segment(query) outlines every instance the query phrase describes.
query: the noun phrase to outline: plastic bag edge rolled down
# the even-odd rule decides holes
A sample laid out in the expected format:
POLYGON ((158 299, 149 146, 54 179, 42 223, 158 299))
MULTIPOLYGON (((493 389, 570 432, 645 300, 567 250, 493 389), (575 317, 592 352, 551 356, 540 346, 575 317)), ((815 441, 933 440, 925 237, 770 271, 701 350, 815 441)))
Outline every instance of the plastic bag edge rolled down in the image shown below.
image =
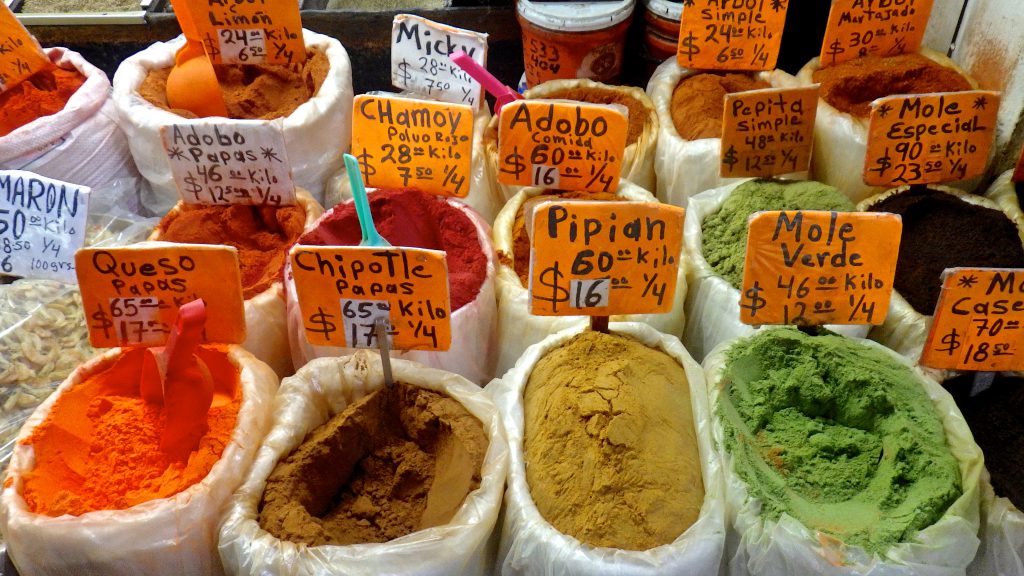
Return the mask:
MULTIPOLYGON (((221 565, 216 553, 216 529, 232 493, 241 483, 246 470, 254 459, 259 438, 263 436, 270 422, 272 401, 278 381, 272 370, 239 346, 229 346, 228 358, 240 369, 241 403, 231 440, 204 479, 172 497, 149 501, 124 510, 100 510, 77 516, 48 517, 30 513, 19 493, 23 485, 23 473, 34 466, 33 448, 19 444, 14 451, 0 498, 0 522, 10 555, 23 574, 56 573, 98 575, 129 575, 141 573, 172 576, 188 573, 221 574, 221 565)), ((85 380, 96 368, 121 354, 121 349, 114 347, 78 367, 46 401, 35 410, 18 434, 19 442, 28 436, 45 418, 54 404, 65 391, 85 380)))
MULTIPOLYGON (((346 50, 337 39, 304 29, 303 36, 307 48, 322 48, 330 63, 328 73, 317 93, 288 116, 269 121, 253 120, 227 120, 240 123, 264 122, 279 123, 283 130, 287 153, 295 185, 306 189, 317 201, 322 201, 327 180, 343 166, 342 154, 350 148, 353 91, 351 64, 346 50)), ((163 148, 160 128, 172 125, 186 125, 207 120, 185 118, 151 104, 139 95, 138 90, 151 69, 172 67, 175 53, 184 43, 184 36, 179 36, 167 42, 157 42, 123 61, 114 75, 113 98, 122 125, 141 174, 153 187, 152 196, 146 200, 150 208, 160 212, 165 211, 179 199, 169 163, 163 148)))
POLYGON ((526 480, 523 450, 524 414, 522 395, 534 366, 546 354, 587 329, 581 326, 567 328, 529 347, 512 369, 486 387, 502 414, 510 449, 509 479, 506 493, 504 522, 496 572, 508 576, 522 576, 540 574, 589 574, 642 576, 660 574, 716 574, 720 566, 725 540, 724 490, 719 456, 711 440, 711 419, 703 371, 676 337, 664 334, 645 324, 633 322, 612 322, 609 331, 631 337, 650 347, 659 349, 673 358, 684 368, 690 389, 691 405, 705 491, 705 498, 698 520, 671 543, 642 552, 590 546, 560 532, 543 518, 532 499, 526 480))
POLYGON ((497 521, 507 467, 508 449, 498 410, 483 390, 460 376, 404 360, 392 359, 395 380, 443 393, 458 401, 483 424, 489 443, 482 466, 480 486, 469 495, 449 524, 417 531, 389 542, 340 546, 309 546, 279 540, 261 528, 257 520, 257 511, 267 479, 278 462, 302 443, 308 433, 358 399, 383 386, 383 375, 378 355, 362 349, 349 357, 314 359, 292 377, 286 378, 275 401, 273 427, 260 446, 257 457, 243 484, 235 494, 220 529, 220 554, 230 574, 277 574, 281 575, 410 573, 441 576, 447 574, 484 574, 489 565, 487 550, 489 537, 497 521))
MULTIPOLYGON (((868 556, 861 547, 845 547, 842 567, 828 559, 838 551, 825 552, 809 529, 791 515, 783 514, 778 521, 768 521, 759 516, 760 500, 749 495, 746 484, 732 469, 732 458, 724 445, 724 430, 717 415, 713 416, 713 434, 716 448, 722 456, 726 490, 729 538, 729 546, 725 553, 730 576, 761 574, 813 573, 828 576, 907 576, 924 573, 934 576, 951 576, 962 574, 975 555, 979 542, 980 475, 983 468, 982 455, 952 397, 928 375, 902 355, 870 340, 850 338, 862 344, 884 352, 894 360, 908 367, 925 390, 943 424, 947 445, 959 464, 963 492, 936 523, 918 532, 913 543, 900 543, 887 550, 884 558, 868 556), (957 544, 962 544, 966 548, 956 551, 957 544)), ((709 400, 713 414, 720 400, 722 372, 725 366, 727 351, 744 337, 720 344, 706 358, 703 365, 708 384, 709 400)))

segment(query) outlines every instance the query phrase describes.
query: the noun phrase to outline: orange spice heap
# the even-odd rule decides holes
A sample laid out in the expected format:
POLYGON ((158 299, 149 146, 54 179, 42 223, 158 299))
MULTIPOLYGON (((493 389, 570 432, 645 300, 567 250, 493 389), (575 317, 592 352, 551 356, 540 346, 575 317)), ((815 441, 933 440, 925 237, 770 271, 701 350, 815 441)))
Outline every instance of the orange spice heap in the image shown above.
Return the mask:
POLYGON ((50 66, 0 94, 0 137, 5 136, 16 129, 41 117, 51 115, 63 110, 68 100, 84 83, 86 78, 76 70, 65 70, 54 66, 50 66))
POLYGON ((679 136, 685 140, 695 140, 709 138, 720 138, 722 134, 724 104, 726 95, 730 93, 769 88, 770 84, 747 74, 737 73, 701 73, 686 77, 679 82, 673 92, 671 103, 671 117, 679 136))

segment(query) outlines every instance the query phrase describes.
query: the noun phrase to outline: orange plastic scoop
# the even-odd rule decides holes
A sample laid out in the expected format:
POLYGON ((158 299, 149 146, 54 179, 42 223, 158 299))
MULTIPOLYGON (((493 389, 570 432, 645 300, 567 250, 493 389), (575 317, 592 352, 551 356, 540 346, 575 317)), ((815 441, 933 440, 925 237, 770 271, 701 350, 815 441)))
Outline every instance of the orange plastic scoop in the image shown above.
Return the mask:
POLYGON ((166 86, 168 103, 172 108, 188 110, 201 117, 219 116, 228 117, 228 111, 212 64, 206 54, 187 2, 174 2, 174 7, 176 15, 186 39, 186 44, 176 53, 175 64, 168 77, 166 86))

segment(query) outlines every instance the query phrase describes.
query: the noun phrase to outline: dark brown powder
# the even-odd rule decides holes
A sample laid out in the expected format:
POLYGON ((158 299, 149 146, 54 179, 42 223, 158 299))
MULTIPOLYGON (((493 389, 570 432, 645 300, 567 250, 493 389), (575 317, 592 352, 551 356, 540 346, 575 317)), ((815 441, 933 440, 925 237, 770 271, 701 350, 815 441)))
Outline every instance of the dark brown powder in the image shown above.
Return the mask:
POLYGON ((812 75, 814 82, 820 83, 820 97, 839 111, 863 118, 869 117, 871 101, 889 95, 963 91, 972 89, 969 81, 954 69, 940 64, 918 53, 909 53, 891 57, 866 56, 818 70, 812 75))
POLYGON ((726 94, 751 90, 770 88, 771 84, 757 79, 753 75, 730 73, 726 74, 702 73, 686 77, 678 83, 672 95, 671 108, 672 121, 681 138, 688 140, 695 140, 707 138, 720 138, 722 133, 723 107, 726 94))
POLYGON ((902 232, 895 278, 895 288, 917 312, 926 315, 933 315, 941 288, 941 275, 944 269, 956 267, 1024 268, 1024 247, 1015 225, 1003 212, 965 202, 953 195, 930 189, 908 191, 890 197, 870 207, 870 211, 895 213, 902 217, 902 232))
POLYGON ((566 89, 553 91, 545 94, 543 98, 575 100, 596 104, 617 104, 625 106, 628 110, 628 117, 627 146, 636 142, 653 114, 652 110, 644 106, 642 102, 628 94, 623 89, 616 87, 601 88, 597 87, 574 87, 566 89))

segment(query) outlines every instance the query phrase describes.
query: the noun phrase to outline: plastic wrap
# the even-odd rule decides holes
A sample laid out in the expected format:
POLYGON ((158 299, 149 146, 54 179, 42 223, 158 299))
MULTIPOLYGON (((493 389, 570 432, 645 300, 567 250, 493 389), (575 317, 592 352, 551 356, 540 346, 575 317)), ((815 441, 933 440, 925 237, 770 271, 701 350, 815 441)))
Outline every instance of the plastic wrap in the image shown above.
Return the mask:
MULTIPOLYGON (((661 202, 686 207, 689 199, 700 192, 745 180, 720 177, 720 138, 708 138, 696 140, 685 140, 681 138, 673 122, 671 112, 672 96, 679 82, 688 76, 701 72, 679 67, 674 56, 658 66, 647 85, 647 94, 653 102, 660 120, 659 144, 654 159, 654 167, 657 177, 657 197, 661 202)), ((796 82, 792 76, 780 70, 756 73, 756 78, 766 82, 777 88, 794 86, 796 82)), ((807 173, 798 173, 791 177, 805 177, 807 173)))
POLYGON ((221 526, 219 542, 221 557, 228 574, 292 576, 305 575, 367 575, 394 574, 442 576, 488 574, 491 566, 488 540, 497 521, 507 469, 508 449, 499 414, 489 397, 474 384, 457 375, 397 359, 391 360, 394 380, 443 393, 458 401, 481 422, 489 443, 482 466, 480 486, 471 492, 448 524, 417 531, 388 542, 337 546, 309 546, 277 539, 259 526, 257 515, 267 479, 279 461, 299 446, 310 432, 360 398, 384 386, 381 363, 377 354, 360 350, 350 357, 315 359, 283 382, 274 404, 274 425, 262 442, 255 461, 240 489, 235 493, 221 526))
MULTIPOLYGON (((548 336, 568 328, 588 324, 589 318, 585 316, 538 316, 530 313, 528 288, 523 285, 512 264, 514 260, 514 247, 513 229, 516 215, 526 201, 541 194, 541 188, 526 188, 518 193, 505 206, 496 218, 493 230, 494 248, 498 252, 499 263, 496 281, 498 301, 498 325, 499 333, 498 374, 502 374, 513 366, 527 348, 548 336)), ((685 277, 686 255, 685 249, 681 254, 675 295, 670 312, 659 314, 625 315, 610 317, 616 321, 633 321, 647 323, 657 330, 674 335, 681 335, 685 326, 684 304, 687 294, 687 286, 685 277)), ((626 181, 621 181, 617 194, 622 201, 657 202, 649 191, 626 181)))
POLYGON ((981 494, 981 544, 977 554, 967 571, 968 576, 1024 576, 1024 512, 1016 508, 1008 499, 996 496, 989 482, 988 473, 984 472, 982 477, 981 494))
POLYGON ((533 368, 542 357, 586 329, 579 326, 564 330, 530 347, 511 370, 487 386, 502 414, 510 449, 509 476, 498 561, 496 572, 507 576, 574 574, 630 576, 669 574, 713 575, 718 573, 725 541, 724 506, 721 460, 711 442, 710 429, 712 416, 709 407, 703 372, 677 338, 660 333, 647 325, 636 323, 611 323, 610 332, 632 337, 647 346, 659 349, 678 361, 685 371, 688 382, 705 492, 705 499, 697 521, 671 543, 643 551, 634 551, 591 546, 560 532, 544 519, 530 495, 524 458, 524 419, 523 394, 533 368))
MULTIPOLYGON (((15 447, 0 500, 0 526, 8 543, 8 552, 23 576, 46 575, 88 576, 139 575, 221 574, 222 570, 216 549, 218 523, 232 493, 240 484, 270 423, 272 402, 278 381, 272 370, 239 346, 231 346, 228 357, 240 370, 242 400, 234 432, 222 455, 204 479, 172 497, 153 500, 122 510, 101 510, 74 516, 49 517, 30 513, 21 495, 25 474, 34 467, 33 446, 19 444, 15 447)), ((79 366, 47 401, 32 414, 19 433, 18 440, 27 438, 44 419, 61 394, 86 379, 100 363, 120 355, 122 350, 115 348, 79 366)))
MULTIPOLYGON (((947 443, 959 463, 963 493, 936 523, 917 533, 912 542, 900 543, 889 548, 883 557, 870 555, 859 546, 824 545, 825 540, 788 514, 784 514, 775 522, 760 516, 761 501, 750 496, 746 484, 733 470, 732 456, 725 449, 724 430, 717 416, 712 427, 716 447, 723 456, 729 535, 726 553, 730 576, 759 575, 784 576, 800 574, 813 574, 825 576, 909 576, 913 575, 944 576, 962 575, 978 550, 980 479, 983 468, 983 456, 953 399, 941 386, 903 358, 873 342, 858 340, 866 345, 882 350, 911 368, 932 401, 945 428, 947 443)), ((734 340, 717 347, 704 362, 712 411, 716 410, 722 390, 721 374, 726 364, 726 355, 734 340)))
MULTIPOLYGON (((353 91, 351 65, 346 51, 338 40, 307 30, 302 30, 307 49, 323 50, 331 64, 328 73, 317 93, 287 117, 269 121, 281 125, 292 176, 296 185, 305 189, 318 201, 323 201, 325 184, 343 165, 342 154, 349 149, 351 132, 353 91)), ((114 102, 139 170, 154 189, 143 198, 145 205, 161 215, 179 200, 168 159, 164 151, 160 129, 173 124, 185 125, 206 120, 188 119, 158 107, 139 96, 138 91, 150 70, 171 67, 174 62, 175 53, 184 43, 182 36, 168 42, 158 42, 123 61, 114 77, 114 102)), ((225 120, 238 123, 255 122, 250 120, 225 120)))

